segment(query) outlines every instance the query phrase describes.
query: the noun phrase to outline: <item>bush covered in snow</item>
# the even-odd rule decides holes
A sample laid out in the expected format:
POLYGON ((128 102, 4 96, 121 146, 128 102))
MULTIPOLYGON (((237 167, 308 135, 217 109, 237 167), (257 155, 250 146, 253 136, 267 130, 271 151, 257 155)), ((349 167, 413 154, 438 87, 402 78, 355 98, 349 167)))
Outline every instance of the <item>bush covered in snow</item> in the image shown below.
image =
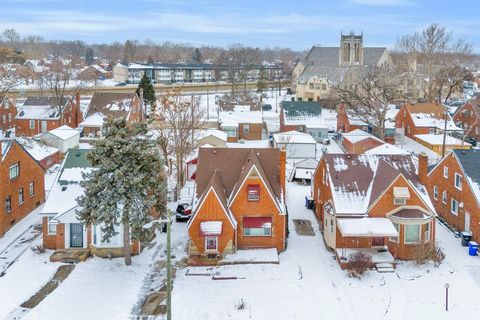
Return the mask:
POLYGON ((358 251, 349 255, 348 260, 348 267, 349 275, 352 277, 357 278, 361 278, 366 271, 372 267, 372 260, 371 256, 362 251, 358 251))

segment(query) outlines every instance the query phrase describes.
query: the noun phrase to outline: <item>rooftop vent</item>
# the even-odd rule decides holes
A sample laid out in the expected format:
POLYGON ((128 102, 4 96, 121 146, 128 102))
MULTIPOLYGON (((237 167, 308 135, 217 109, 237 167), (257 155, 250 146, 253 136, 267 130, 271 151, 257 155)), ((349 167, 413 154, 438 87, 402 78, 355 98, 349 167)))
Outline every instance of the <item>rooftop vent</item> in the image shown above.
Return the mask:
POLYGON ((64 185, 61 190, 64 191, 68 190, 67 189, 66 185, 65 187, 64 185))

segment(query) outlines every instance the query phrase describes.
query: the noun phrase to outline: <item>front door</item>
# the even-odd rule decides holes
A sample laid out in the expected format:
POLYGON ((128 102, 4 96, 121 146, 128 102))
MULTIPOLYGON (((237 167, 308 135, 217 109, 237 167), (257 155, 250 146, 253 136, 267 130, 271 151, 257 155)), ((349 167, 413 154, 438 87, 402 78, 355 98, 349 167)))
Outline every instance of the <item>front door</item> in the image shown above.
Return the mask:
POLYGON ((384 246, 384 238, 382 237, 373 237, 372 240, 372 247, 379 247, 384 246))
POLYGON ((469 232, 470 232, 470 214, 466 212, 465 211, 464 226, 464 231, 469 232))
POLYGON ((47 132, 47 121, 42 121, 41 124, 41 132, 44 133, 42 132, 47 132))
POLYGON ((70 223, 70 247, 73 248, 83 248, 83 225, 79 223, 70 223))

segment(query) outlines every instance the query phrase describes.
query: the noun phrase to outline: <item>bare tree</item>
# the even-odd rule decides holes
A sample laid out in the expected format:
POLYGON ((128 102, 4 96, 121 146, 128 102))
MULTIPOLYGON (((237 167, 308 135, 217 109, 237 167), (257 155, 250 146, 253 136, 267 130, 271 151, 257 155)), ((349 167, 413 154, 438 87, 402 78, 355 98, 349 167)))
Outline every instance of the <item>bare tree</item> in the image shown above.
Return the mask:
POLYGON ((177 90, 166 94, 161 97, 159 107, 155 114, 151 115, 153 120, 153 124, 158 134, 158 143, 164 154, 165 159, 170 163, 169 159, 174 158, 174 165, 176 170, 177 188, 177 194, 179 193, 184 181, 184 162, 186 158, 195 148, 194 141, 195 132, 203 128, 205 116, 205 110, 201 109, 198 98, 181 96, 177 90))
POLYGON ((452 33, 447 31, 445 27, 440 26, 437 24, 432 24, 423 31, 401 37, 397 42, 397 51, 400 57, 406 61, 405 65, 410 66, 410 72, 414 72, 419 76, 428 79, 423 89, 425 97, 428 101, 433 101, 446 102, 453 94, 462 90, 463 79, 467 76, 468 72, 464 67, 472 60, 472 45, 464 40, 459 38, 455 38, 452 33))
POLYGON ((16 71, 14 67, 10 65, 3 65, 5 66, 0 66, 0 97, 4 96, 6 94, 14 89, 22 83, 22 79, 16 76, 16 71))
POLYGON ((6 29, 2 34, 2 35, 7 41, 7 43, 11 49, 16 49, 18 44, 20 40, 20 37, 18 33, 15 29, 11 28, 12 29, 6 29))
POLYGON ((375 68, 373 69, 365 70, 358 80, 354 82, 345 82, 333 87, 333 93, 337 102, 344 105, 351 113, 354 116, 373 127, 375 134, 383 140, 384 136, 386 118, 389 105, 399 100, 401 97, 396 79, 389 70, 375 68))

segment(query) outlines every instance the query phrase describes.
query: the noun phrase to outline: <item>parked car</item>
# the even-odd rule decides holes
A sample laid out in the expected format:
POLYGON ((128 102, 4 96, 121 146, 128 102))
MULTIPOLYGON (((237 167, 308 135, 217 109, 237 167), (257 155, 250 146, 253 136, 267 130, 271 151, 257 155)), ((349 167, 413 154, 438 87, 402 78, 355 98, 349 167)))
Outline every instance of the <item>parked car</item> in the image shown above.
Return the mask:
POLYGON ((272 105, 270 104, 263 104, 262 106, 262 110, 265 111, 271 111, 272 109, 272 105))
POLYGON ((178 222, 182 220, 185 221, 189 220, 191 216, 192 210, 192 206, 188 203, 179 203, 176 210, 176 221, 178 222))

